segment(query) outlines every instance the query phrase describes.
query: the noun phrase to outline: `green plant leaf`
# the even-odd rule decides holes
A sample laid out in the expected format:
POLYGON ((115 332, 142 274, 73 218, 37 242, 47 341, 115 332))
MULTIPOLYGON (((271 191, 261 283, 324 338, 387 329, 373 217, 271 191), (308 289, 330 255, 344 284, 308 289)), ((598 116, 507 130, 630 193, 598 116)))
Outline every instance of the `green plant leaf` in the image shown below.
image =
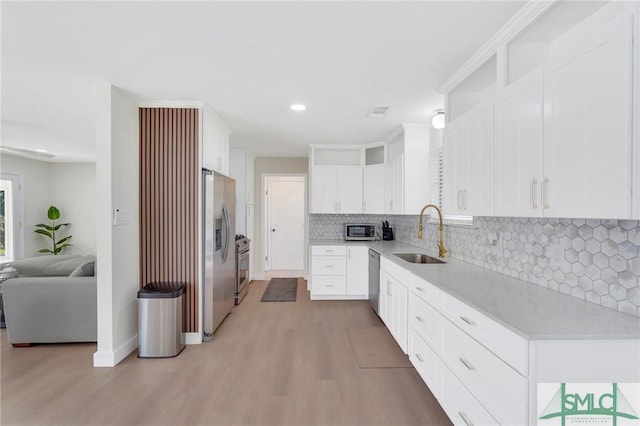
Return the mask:
POLYGON ((33 232, 44 235, 52 239, 53 239, 53 234, 52 236, 51 232, 41 229, 37 229, 33 232))
POLYGON ((55 244, 58 245, 59 245, 63 243, 71 238, 72 238, 72 236, 68 236, 66 237, 61 239, 55 244))
POLYGON ((57 231, 58 230, 62 227, 64 226, 68 226, 71 224, 69 223, 62 223, 64 224, 59 224, 54 227, 53 230, 57 231))
POLYGON ((50 206, 48 210, 47 215, 49 219, 50 220, 55 221, 53 220, 58 220, 60 217, 60 211, 54 206, 50 206))
POLYGON ((39 227, 44 228, 50 231, 54 231, 55 230, 52 226, 44 224, 37 224, 36 227, 39 227))
POLYGON ((55 253, 49 249, 42 249, 37 252, 41 253, 55 253))
POLYGON ((62 245, 61 245, 56 248, 55 253, 55 254, 60 253, 63 248, 72 246, 72 245, 67 243, 62 245))

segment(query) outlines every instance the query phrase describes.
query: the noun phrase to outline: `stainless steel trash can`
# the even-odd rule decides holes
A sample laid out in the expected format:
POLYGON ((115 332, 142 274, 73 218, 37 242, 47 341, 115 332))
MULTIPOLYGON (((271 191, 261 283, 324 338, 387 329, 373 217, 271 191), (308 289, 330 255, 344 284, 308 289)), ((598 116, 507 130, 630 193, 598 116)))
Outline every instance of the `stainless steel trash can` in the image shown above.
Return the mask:
POLYGON ((164 358, 177 356, 185 347, 182 329, 184 283, 172 282, 153 282, 144 286, 138 293, 139 308, 138 327, 138 358, 164 358))

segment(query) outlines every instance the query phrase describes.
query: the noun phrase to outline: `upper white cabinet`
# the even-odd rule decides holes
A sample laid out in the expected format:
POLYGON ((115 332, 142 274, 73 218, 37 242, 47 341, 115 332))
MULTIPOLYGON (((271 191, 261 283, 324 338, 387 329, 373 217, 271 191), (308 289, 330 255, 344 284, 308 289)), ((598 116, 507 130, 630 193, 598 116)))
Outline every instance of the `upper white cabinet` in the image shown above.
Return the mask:
POLYGON ((201 107, 202 157, 202 167, 227 175, 229 174, 229 136, 231 131, 219 116, 208 106, 205 105, 201 107))
POLYGON ((318 166, 312 168, 311 175, 311 213, 362 213, 362 188, 363 176, 362 167, 358 166, 318 166))
POLYGON ((362 212, 368 214, 383 214, 385 211, 384 207, 385 197, 385 164, 378 164, 376 165, 365 165, 363 169, 363 201, 362 212))
POLYGON ((254 196, 254 170, 255 156, 249 151, 242 149, 231 149, 229 159, 229 176, 236 180, 236 230, 238 234, 243 234, 252 239, 254 234, 249 232, 252 227, 250 223, 252 219, 252 211, 254 196))
POLYGON ((388 160, 386 178, 385 213, 417 215, 425 204, 430 203, 430 162, 429 157, 430 139, 429 134, 430 126, 426 124, 405 123, 401 133, 388 145, 388 160))
POLYGON ((493 126, 493 102, 486 102, 477 106, 454 121, 445 130, 444 159, 444 210, 446 214, 479 215, 493 215, 493 196, 494 186, 493 163, 494 149, 493 126))
POLYGON ((543 210, 539 199, 541 182, 543 130, 543 81, 542 68, 528 74, 499 93, 495 100, 495 135, 494 144, 495 184, 494 189, 495 215, 512 217, 523 216, 539 216, 543 210))
POLYGON ((640 33, 634 24, 640 14, 638 2, 558 2, 531 2, 439 90, 447 92, 447 113, 449 121, 444 136, 445 172, 445 212, 457 214, 536 217, 603 218, 623 219, 640 217, 640 157, 633 154, 640 149, 640 115, 636 112, 640 104, 640 67, 636 67, 640 54, 633 41, 640 33), (494 128, 478 128, 489 122, 494 128), (484 190, 490 181, 494 189, 484 190), (485 105, 484 118, 479 118, 485 105), (491 116, 489 104, 494 104, 491 116))
POLYGON ((632 75, 632 17, 625 15, 594 31, 586 31, 578 37, 573 37, 544 65, 544 94, 545 104, 544 127, 544 173, 541 190, 541 203, 547 216, 554 217, 583 217, 587 211, 590 217, 605 218, 627 218, 631 216, 632 176, 632 96, 633 92, 632 75))

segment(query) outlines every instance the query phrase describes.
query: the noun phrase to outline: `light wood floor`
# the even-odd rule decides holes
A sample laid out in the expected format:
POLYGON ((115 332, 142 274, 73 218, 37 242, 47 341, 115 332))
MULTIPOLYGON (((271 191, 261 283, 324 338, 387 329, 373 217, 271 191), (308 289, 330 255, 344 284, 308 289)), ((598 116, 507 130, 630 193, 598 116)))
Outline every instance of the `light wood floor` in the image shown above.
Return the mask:
POLYGON ((137 359, 135 352, 114 368, 92 368, 92 360, 95 344, 42 345, 28 348, 13 348, 7 342, 5 329, 1 334, 1 425, 10 425, 356 425, 433 425, 450 424, 446 415, 413 368, 377 369, 359 369, 346 334, 347 327, 381 324, 366 301, 310 301, 305 282, 300 279, 297 303, 259 303, 266 285, 264 281, 252 282, 248 295, 219 328, 213 342, 187 347, 178 357, 170 359, 137 359))

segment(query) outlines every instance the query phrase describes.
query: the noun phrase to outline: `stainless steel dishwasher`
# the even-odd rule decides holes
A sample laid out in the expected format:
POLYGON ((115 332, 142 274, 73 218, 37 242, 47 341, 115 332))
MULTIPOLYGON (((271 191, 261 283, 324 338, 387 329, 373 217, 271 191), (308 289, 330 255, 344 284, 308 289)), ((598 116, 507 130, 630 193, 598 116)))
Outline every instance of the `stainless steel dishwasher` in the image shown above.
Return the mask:
POLYGON ((369 300, 374 311, 379 315, 379 301, 380 279, 380 254, 370 248, 368 252, 369 256, 369 300))

